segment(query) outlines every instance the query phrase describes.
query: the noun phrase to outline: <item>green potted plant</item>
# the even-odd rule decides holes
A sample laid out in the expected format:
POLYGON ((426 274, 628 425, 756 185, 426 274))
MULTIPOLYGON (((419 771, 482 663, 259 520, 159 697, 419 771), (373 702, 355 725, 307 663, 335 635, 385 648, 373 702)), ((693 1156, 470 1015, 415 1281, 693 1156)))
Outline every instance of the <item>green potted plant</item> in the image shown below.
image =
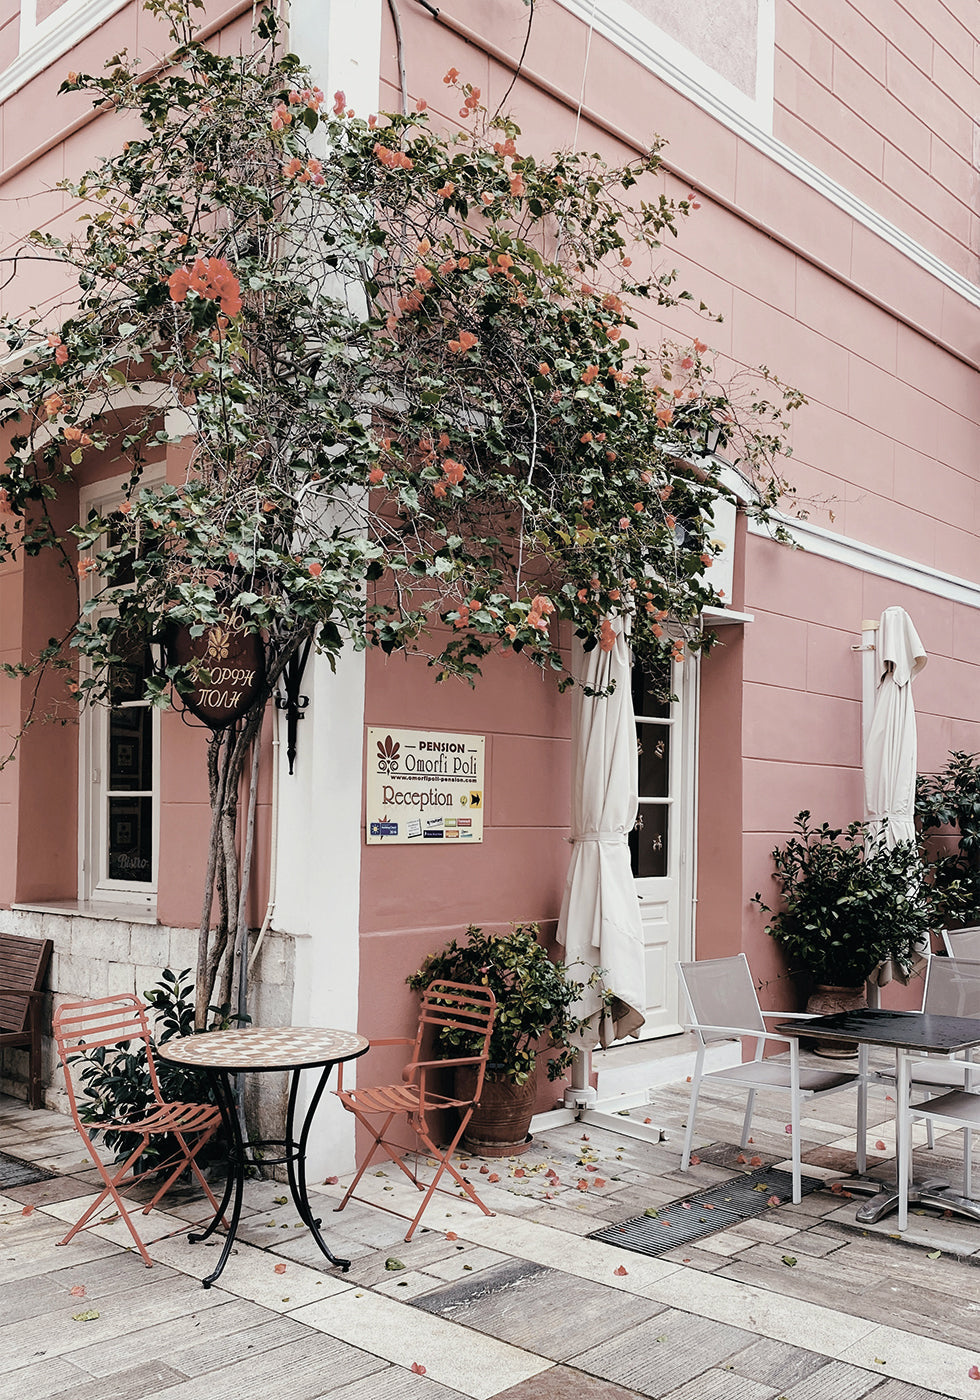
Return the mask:
POLYGON ((810 811, 802 811, 795 820, 796 834, 772 853, 782 906, 774 911, 756 894, 753 899, 771 917, 766 930, 784 952, 791 974, 805 976, 811 993, 806 1010, 826 1013, 866 1005, 866 980, 881 963, 891 959, 899 975, 907 979, 917 960, 919 947, 927 945, 934 925, 933 898, 914 842, 901 842, 890 849, 865 822, 857 821, 842 829, 811 825, 810 811))
MULTIPOLYGON (((470 1122, 464 1144, 467 1150, 483 1155, 502 1156, 523 1152, 530 1142, 528 1130, 534 1106, 538 1057, 549 1047, 556 1052, 546 1061, 549 1080, 560 1078, 579 1052, 578 1035, 587 1022, 573 1011, 585 984, 567 978, 563 967, 552 962, 539 939, 540 928, 534 923, 515 925, 509 933, 492 934, 471 924, 461 940, 454 939, 441 951, 428 955, 420 969, 406 980, 413 989, 420 992, 439 979, 490 987, 498 1003, 481 1101, 470 1122)), ((435 1050, 448 1058, 470 1052, 470 1036, 466 1031, 443 1031, 435 1050)), ((455 1071, 463 1079, 475 1072, 467 1066, 455 1071)), ((593 968, 588 981, 592 985, 600 974, 593 968)), ((466 1096, 462 1083, 459 1097, 466 1096)))

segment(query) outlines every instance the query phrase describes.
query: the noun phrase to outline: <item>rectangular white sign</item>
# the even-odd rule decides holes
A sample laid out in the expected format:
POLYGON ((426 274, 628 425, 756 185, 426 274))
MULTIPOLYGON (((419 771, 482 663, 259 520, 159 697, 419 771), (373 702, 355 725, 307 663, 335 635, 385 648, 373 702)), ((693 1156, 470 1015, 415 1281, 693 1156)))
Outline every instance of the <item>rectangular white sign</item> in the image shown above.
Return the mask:
POLYGON ((367 744, 366 839, 368 844, 470 844, 483 841, 485 738, 481 736, 375 727, 369 727, 367 744))

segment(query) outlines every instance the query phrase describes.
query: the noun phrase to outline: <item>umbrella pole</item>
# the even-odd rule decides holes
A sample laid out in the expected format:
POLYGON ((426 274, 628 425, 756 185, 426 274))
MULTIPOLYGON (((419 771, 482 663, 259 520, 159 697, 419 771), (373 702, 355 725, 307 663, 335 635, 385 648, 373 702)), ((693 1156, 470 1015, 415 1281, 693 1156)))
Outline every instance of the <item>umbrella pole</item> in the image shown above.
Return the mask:
MULTIPOLYGON (((876 656, 877 633, 879 629, 879 621, 866 619, 862 621, 860 652, 862 663, 862 775, 866 764, 868 740, 874 709, 877 673, 876 656)), ((877 980, 869 980, 867 984, 869 1005, 876 1010, 880 1005, 880 987, 877 980)), ((866 804, 865 817, 869 816, 866 804)))

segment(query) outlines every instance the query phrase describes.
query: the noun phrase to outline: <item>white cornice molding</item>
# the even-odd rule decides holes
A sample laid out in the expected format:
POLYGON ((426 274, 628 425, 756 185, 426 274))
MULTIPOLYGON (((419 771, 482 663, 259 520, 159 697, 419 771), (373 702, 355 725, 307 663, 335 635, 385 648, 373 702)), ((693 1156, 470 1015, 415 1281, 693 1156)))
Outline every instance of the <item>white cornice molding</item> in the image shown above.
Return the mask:
MULTIPOLYGON (((588 25, 593 19, 596 30, 747 143, 822 196, 974 306, 980 307, 980 288, 809 161, 770 133, 771 113, 766 116, 764 100, 751 101, 718 76, 706 80, 706 66, 620 0, 558 0, 588 25)), ((760 69, 764 34, 760 23, 760 69)))
MULTIPOLYGON (((808 522, 774 512, 773 522, 785 528, 794 543, 810 554, 963 605, 980 609, 980 583, 964 579, 858 540, 842 535, 808 522)), ((747 526, 749 534, 772 538, 772 531, 763 524, 749 516, 747 526)))
POLYGON ((0 76, 0 104, 42 71, 57 61, 127 4, 129 0, 70 0, 47 20, 34 27, 25 25, 22 17, 20 54, 0 76))

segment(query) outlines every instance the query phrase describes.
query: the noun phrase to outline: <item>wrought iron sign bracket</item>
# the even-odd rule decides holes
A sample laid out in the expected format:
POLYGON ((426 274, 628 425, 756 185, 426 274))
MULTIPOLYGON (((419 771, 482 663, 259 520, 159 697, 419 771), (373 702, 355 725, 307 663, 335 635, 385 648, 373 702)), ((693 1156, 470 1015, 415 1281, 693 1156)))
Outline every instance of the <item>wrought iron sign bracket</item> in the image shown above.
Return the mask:
POLYGON ((286 749, 289 775, 293 775, 297 748, 297 727, 309 703, 308 697, 300 693, 300 687, 312 645, 312 638, 308 638, 303 647, 293 653, 286 664, 281 678, 285 693, 277 692, 275 699, 276 706, 286 714, 287 728, 287 744, 286 749))

